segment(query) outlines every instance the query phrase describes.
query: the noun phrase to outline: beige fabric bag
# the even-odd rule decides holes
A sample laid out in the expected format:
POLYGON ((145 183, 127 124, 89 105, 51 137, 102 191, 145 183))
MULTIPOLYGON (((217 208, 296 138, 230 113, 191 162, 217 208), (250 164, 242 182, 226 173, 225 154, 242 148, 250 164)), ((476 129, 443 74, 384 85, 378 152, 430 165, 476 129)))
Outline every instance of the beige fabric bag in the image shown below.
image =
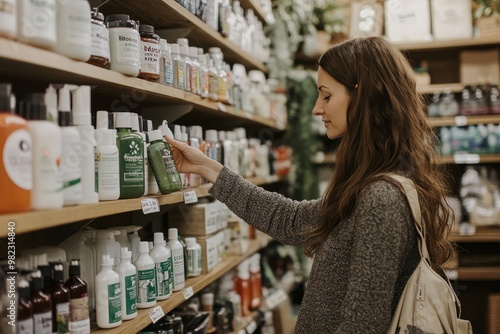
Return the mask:
POLYGON ((421 213, 416 189, 410 179, 394 174, 387 175, 399 182, 403 188, 412 212, 418 233, 418 243, 421 260, 409 279, 401 296, 391 322, 388 334, 472 334, 472 328, 469 321, 460 319, 461 305, 455 293, 448 280, 443 278, 430 267, 429 255, 425 241, 425 231, 421 221, 421 213))

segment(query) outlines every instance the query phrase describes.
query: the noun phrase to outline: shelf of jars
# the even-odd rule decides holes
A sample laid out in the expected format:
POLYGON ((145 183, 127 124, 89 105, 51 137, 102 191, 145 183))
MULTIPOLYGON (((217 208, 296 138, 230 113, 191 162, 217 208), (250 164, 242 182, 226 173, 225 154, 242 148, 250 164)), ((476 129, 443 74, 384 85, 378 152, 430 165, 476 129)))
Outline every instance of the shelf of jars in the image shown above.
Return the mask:
POLYGON ((155 29, 155 32, 166 38, 169 43, 173 43, 167 36, 170 32, 159 33, 159 29, 172 29, 170 33, 179 37, 185 37, 189 39, 189 44, 197 47, 201 47, 206 50, 211 47, 220 47, 224 55, 224 60, 232 64, 239 63, 245 66, 248 70, 257 69, 267 73, 267 67, 247 52, 243 50, 200 19, 174 0, 149 0, 146 6, 142 1, 127 0, 111 1, 107 2, 99 8, 105 15, 120 13, 130 14, 132 20, 137 20, 142 24, 152 25, 155 29))
MULTIPOLYGON (((54 210, 40 210, 0 215, 0 238, 8 236, 8 222, 15 222, 15 226, 16 234, 26 233, 48 228, 60 226, 79 221, 121 213, 139 210, 150 210, 149 208, 153 207, 179 203, 183 203, 187 192, 195 191, 197 198, 210 196, 208 192, 212 184, 207 184, 197 188, 191 188, 165 195, 150 196, 132 199, 124 199, 113 201, 105 201, 93 204, 69 206, 54 210)), ((269 176, 267 177, 253 177, 246 179, 251 183, 261 186, 267 184, 283 180, 286 178, 279 176, 269 176)))
POLYGON ((452 235, 452 239, 454 242, 467 243, 481 243, 496 242, 500 242, 500 226, 496 227, 476 227, 474 232, 469 234, 460 234, 460 231, 454 231, 452 235))
MULTIPOLYGON (((231 255, 226 258, 223 262, 219 264, 210 272, 194 278, 187 278, 184 289, 178 292, 174 292, 170 298, 164 301, 158 301, 155 307, 160 306, 165 314, 167 314, 192 296, 205 288, 218 279, 227 272, 239 265, 242 261, 266 246, 270 239, 266 236, 250 241, 248 250, 245 254, 237 256, 231 255)), ((93 328, 92 334, 137 333, 152 323, 152 319, 149 313, 155 308, 140 309, 136 318, 128 321, 124 321, 120 326, 113 329, 105 329, 93 328)))
POLYGON ((485 37, 481 37, 466 39, 447 40, 441 41, 436 41, 416 43, 400 44, 395 45, 401 50, 412 51, 438 50, 436 49, 452 49, 454 48, 459 49, 472 47, 479 46, 490 46, 495 45, 500 43, 500 34, 494 35, 485 37))
POLYGON ((471 115, 465 116, 465 115, 446 117, 429 117, 429 122, 432 127, 453 126, 465 126, 475 124, 490 124, 488 123, 499 124, 500 122, 500 114, 487 114, 483 115, 471 115))

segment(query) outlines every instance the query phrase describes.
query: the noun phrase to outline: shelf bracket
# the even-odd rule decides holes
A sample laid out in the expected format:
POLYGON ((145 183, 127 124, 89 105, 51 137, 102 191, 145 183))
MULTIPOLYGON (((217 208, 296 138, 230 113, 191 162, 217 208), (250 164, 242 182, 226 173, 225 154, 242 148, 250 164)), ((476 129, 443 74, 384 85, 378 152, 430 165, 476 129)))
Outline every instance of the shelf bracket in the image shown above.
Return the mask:
POLYGON ((167 122, 171 123, 190 112, 193 108, 193 104, 184 104, 180 105, 160 106, 148 107, 142 108, 141 114, 144 118, 152 120, 154 124, 161 124, 163 120, 167 120, 167 122))

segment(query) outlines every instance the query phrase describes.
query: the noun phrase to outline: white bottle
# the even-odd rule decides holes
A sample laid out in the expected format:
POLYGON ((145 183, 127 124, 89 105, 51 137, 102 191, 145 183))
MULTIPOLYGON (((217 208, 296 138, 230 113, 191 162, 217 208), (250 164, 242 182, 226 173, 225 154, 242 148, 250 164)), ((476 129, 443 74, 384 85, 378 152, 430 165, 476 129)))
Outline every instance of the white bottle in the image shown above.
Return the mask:
POLYGON ((108 255, 103 255, 101 264, 102 268, 95 278, 96 298, 96 318, 97 326, 101 328, 112 328, 117 327, 122 324, 121 292, 119 275, 110 268, 113 266, 113 259, 108 255))
POLYGON ((128 238, 127 227, 114 227, 109 229, 114 231, 119 232, 119 234, 115 234, 115 240, 120 244, 120 248, 126 248, 129 250, 131 249, 131 245, 129 240, 128 238))
POLYGON ((99 201, 116 200, 120 197, 119 158, 118 149, 116 143, 116 129, 96 129, 96 138, 98 138, 97 145, 97 177, 99 201))
POLYGON ((140 51, 139 47, 140 43, 140 36, 138 31, 136 22, 130 19, 129 15, 119 14, 114 14, 106 16, 106 21, 108 25, 109 29, 110 59, 110 69, 114 71, 135 77, 139 74, 140 68, 140 51))
POLYGON ((63 189, 64 205, 75 205, 80 203, 82 199, 81 166, 80 132, 72 125, 71 113, 70 90, 64 85, 59 91, 58 111, 59 110, 58 120, 62 135, 61 176, 62 174, 63 189))
POLYGON ((185 242, 187 250, 187 277, 195 277, 200 275, 202 271, 202 250, 201 245, 198 244, 195 237, 186 237, 185 242))
POLYGON ((111 230, 97 230, 97 238, 95 246, 96 248, 96 255, 97 259, 101 259, 103 255, 108 255, 112 258, 114 262, 113 266, 113 270, 116 270, 120 262, 120 245, 115 239, 115 231, 111 230))
POLYGON ((17 36, 20 41, 29 44, 39 47, 51 50, 55 47, 57 38, 56 21, 56 0, 42 0, 38 1, 24 0, 20 0, 16 3, 18 4, 17 13, 17 36))
POLYGON ((120 279, 121 296, 122 314, 122 320, 129 320, 134 319, 137 315, 137 269, 131 262, 131 258, 132 254, 127 247, 121 247, 121 259, 120 264, 117 269, 120 279))
POLYGON ((59 163, 62 149, 62 137, 60 128, 52 122, 47 121, 46 111, 43 94, 31 94, 26 100, 21 102, 21 106, 26 105, 25 110, 28 114, 29 118, 28 122, 28 129, 32 139, 32 164, 33 186, 31 193, 31 203, 32 209, 54 209, 63 207, 63 201, 62 182, 59 163))
POLYGON ((72 91, 72 109, 73 123, 74 125, 80 133, 81 141, 81 168, 82 176, 81 180, 82 186, 82 199, 80 204, 90 204, 98 202, 98 194, 96 190, 96 149, 95 130, 91 122, 90 99, 90 86, 80 86, 80 87, 72 91))
POLYGON ((56 52, 71 58, 83 61, 87 61, 91 55, 91 15, 89 2, 82 0, 57 0, 57 42, 55 48, 56 52))
POLYGON ((174 280, 173 291, 178 291, 184 288, 185 284, 184 261, 184 251, 183 246, 178 239, 178 232, 177 228, 169 228, 168 231, 168 239, 167 245, 170 249, 172 253, 173 265, 173 272, 174 280))
POLYGON ((164 300, 168 299, 171 295, 170 282, 170 276, 172 272, 171 264, 172 262, 170 249, 167 248, 163 233, 161 232, 155 232, 154 235, 154 245, 149 254, 153 259, 155 263, 155 275, 157 291, 157 300, 164 300))
POLYGON ((137 304, 138 308, 148 308, 153 307, 156 303, 156 292, 155 269, 155 263, 153 259, 149 254, 149 245, 147 241, 140 241, 140 253, 138 258, 134 263, 137 269, 138 277, 138 289, 137 304))
POLYGON ((16 15, 17 17, 16 0, 4 0, 3 5, 0 9, 0 36, 10 38, 14 38, 17 32, 17 28, 16 15))

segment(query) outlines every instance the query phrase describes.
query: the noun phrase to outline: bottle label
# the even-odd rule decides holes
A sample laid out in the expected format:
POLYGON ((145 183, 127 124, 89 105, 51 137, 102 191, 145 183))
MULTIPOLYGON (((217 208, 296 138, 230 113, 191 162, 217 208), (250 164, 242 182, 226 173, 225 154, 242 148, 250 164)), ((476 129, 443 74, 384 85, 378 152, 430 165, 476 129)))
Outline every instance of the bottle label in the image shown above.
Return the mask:
POLYGON ((174 83, 174 87, 184 90, 185 88, 185 65, 183 61, 181 60, 174 60, 174 68, 175 72, 174 83))
POLYGON ((63 184, 64 191, 70 191, 74 196, 81 197, 81 161, 80 144, 79 140, 73 141, 66 137, 63 143, 62 155, 61 160, 61 173, 63 184))
POLYGON ((184 248, 180 247, 176 249, 172 249, 173 264, 174 280, 174 289, 177 289, 184 284, 185 280, 184 265, 184 258, 183 249, 184 248))
POLYGON ((195 272, 196 251, 194 248, 188 248, 187 253, 187 265, 188 275, 194 274, 195 272))
POLYGON ((218 100, 222 102, 227 102, 228 100, 228 95, 227 80, 228 79, 219 77, 218 80, 218 85, 217 83, 218 88, 217 90, 218 100))
POLYGON ((72 334, 90 334, 90 324, 88 304, 88 296, 85 297, 73 299, 70 300, 70 318, 69 329, 72 334))
POLYGON ((108 284, 108 307, 109 323, 115 323, 121 321, 122 317, 121 304, 121 296, 120 283, 108 284))
POLYGON ((216 74, 211 72, 209 72, 209 97, 214 100, 217 100, 218 96, 218 78, 216 74))
POLYGON ((165 67, 165 83, 168 85, 173 86, 174 84, 174 68, 172 58, 170 54, 169 54, 164 57, 165 67))
POLYGON ((105 58, 109 60, 110 56, 109 41, 109 31, 104 25, 96 24, 91 24, 91 55, 94 56, 105 58))
MULTIPOLYGON (((136 30, 132 28, 124 28, 117 35, 115 39, 111 38, 110 43, 115 43, 115 48, 112 47, 111 49, 116 50, 116 59, 119 65, 138 65, 140 55, 139 48, 139 36, 136 30)), ((114 29, 121 29, 119 28, 111 28, 114 29)))
POLYGON ((66 16, 64 17, 66 30, 64 34, 66 39, 66 44, 71 44, 77 46, 89 47, 89 36, 91 36, 91 24, 89 24, 89 19, 90 13, 82 12, 81 8, 74 6, 68 4, 65 8, 66 12, 66 16))
POLYGON ((100 194, 103 191, 114 191, 119 188, 119 159, 117 150, 114 153, 108 154, 101 152, 98 147, 97 157, 98 175, 98 190, 100 194))
POLYGON ((17 186, 25 190, 32 190, 32 146, 31 137, 28 131, 24 129, 20 129, 11 133, 5 142, 3 149, 2 156, 5 170, 11 181, 17 186))
POLYGON ((23 3, 24 16, 19 19, 22 21, 20 34, 26 38, 42 38, 50 40, 54 42, 56 41, 56 4, 55 0, 24 0, 23 3))
POLYGON ((0 20, 2 28, 0 29, 5 30, 15 33, 16 21, 16 0, 0 0, 0 20))
POLYGON ((199 66, 193 65, 189 68, 191 69, 190 73, 191 79, 190 77, 191 87, 191 92, 196 94, 200 91, 199 72, 199 66))
POLYGON ((164 148, 160 150, 161 155, 165 165, 165 169, 172 183, 180 183, 180 178, 175 165, 175 162, 172 155, 170 151, 165 148, 164 148))
POLYGON ((155 273, 155 269, 150 269, 146 270, 138 270, 139 288, 138 303, 146 303, 151 302, 156 300, 156 290, 155 273))
POLYGON ((172 253, 168 261, 169 278, 168 280, 170 291, 173 292, 174 284, 174 273, 173 258, 172 253))
POLYGON ((140 138, 134 138, 132 139, 118 140, 119 145, 120 163, 120 196, 123 197, 122 194, 129 191, 133 192, 136 190, 139 192, 141 197, 144 192, 144 173, 143 150, 143 144, 140 138))
POLYGON ((57 333, 70 333, 69 326, 70 306, 70 302, 65 302, 67 303, 62 303, 56 304, 56 315, 57 333))
POLYGON ((128 315, 132 314, 136 312, 137 312, 137 287, 136 276, 135 274, 133 275, 125 276, 124 280, 125 282, 125 291, 122 293, 125 293, 125 314, 128 315))
POLYGON ((160 74, 160 57, 161 51, 159 45, 154 43, 145 42, 141 42, 140 45, 141 73, 160 74))
POLYGON ((34 333, 39 334, 51 334, 52 332, 52 314, 49 310, 49 312, 38 314, 33 314, 34 330, 35 328, 34 333))
POLYGON ((169 262, 167 259, 167 261, 155 263, 156 270, 155 271, 155 276, 157 284, 157 296, 166 296, 170 295, 169 274, 170 274, 169 269, 169 262))
POLYGON ((33 324, 33 320, 30 316, 30 318, 25 320, 19 321, 17 323, 16 333, 19 334, 33 334, 34 332, 33 324))

